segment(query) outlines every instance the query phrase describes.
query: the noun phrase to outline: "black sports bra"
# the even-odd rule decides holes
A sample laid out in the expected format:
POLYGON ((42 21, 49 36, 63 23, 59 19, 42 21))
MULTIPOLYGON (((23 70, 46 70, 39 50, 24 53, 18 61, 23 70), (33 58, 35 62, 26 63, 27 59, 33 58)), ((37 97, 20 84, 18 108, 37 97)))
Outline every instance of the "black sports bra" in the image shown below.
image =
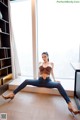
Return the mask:
POLYGON ((50 66, 45 67, 41 66, 39 68, 40 71, 40 75, 44 73, 50 75, 50 73, 52 69, 52 67, 50 66))

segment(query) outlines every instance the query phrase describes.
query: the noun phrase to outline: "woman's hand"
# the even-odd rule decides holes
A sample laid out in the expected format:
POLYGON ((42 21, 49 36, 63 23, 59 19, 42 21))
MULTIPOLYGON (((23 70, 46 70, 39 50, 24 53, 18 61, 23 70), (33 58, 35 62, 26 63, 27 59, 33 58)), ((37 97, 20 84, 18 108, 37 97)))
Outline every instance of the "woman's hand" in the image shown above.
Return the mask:
POLYGON ((58 80, 53 81, 55 82, 59 82, 60 84, 60 81, 58 80))

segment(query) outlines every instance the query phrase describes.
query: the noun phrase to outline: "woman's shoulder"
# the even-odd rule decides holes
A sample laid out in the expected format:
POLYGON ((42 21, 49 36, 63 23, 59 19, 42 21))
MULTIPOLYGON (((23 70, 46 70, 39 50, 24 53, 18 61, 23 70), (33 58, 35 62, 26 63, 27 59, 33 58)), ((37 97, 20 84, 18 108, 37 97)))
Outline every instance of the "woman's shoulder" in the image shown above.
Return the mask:
POLYGON ((52 65, 54 65, 54 63, 52 62, 49 63, 52 65))
POLYGON ((50 64, 53 68, 54 64, 53 61, 52 63, 51 61, 50 64))

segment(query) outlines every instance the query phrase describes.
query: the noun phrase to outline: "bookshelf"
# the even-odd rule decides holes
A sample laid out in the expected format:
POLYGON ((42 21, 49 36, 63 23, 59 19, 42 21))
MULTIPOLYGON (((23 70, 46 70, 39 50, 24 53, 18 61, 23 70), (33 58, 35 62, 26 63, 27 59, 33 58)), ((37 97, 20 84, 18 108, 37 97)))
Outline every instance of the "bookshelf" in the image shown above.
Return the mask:
POLYGON ((11 57, 11 51, 10 42, 10 38, 9 23, 9 15, 8 8, 9 10, 8 3, 10 1, 6 0, 0 0, 0 14, 1 12, 0 19, 0 81, 2 86, 4 83, 4 77, 9 76, 7 75, 12 74, 12 70, 11 57))

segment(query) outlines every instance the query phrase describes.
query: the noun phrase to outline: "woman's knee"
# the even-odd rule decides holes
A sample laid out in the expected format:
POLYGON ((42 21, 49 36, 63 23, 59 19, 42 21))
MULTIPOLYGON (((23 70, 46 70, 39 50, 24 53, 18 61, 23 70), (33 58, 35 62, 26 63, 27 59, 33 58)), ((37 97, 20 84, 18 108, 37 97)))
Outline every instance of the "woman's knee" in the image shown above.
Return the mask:
POLYGON ((57 86, 58 88, 62 86, 60 82, 57 82, 57 86))
POLYGON ((23 81, 24 84, 28 84, 28 80, 27 79, 23 81))

